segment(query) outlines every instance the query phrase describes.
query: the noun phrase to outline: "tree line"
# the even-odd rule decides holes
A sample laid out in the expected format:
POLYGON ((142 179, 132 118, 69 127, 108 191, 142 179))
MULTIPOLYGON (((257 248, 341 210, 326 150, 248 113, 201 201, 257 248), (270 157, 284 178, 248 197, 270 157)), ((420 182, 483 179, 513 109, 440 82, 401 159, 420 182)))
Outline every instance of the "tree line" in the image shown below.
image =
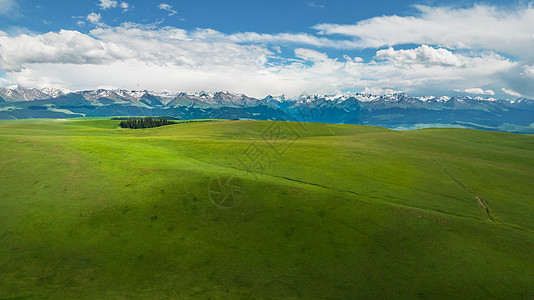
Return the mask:
POLYGON ((120 128, 129 128, 133 129, 148 128, 157 127, 174 124, 178 123, 173 121, 168 121, 170 120, 163 118, 159 118, 148 117, 144 118, 131 118, 127 120, 124 120, 119 123, 120 128))
MULTIPOLYGON (((145 118, 147 117, 112 117, 111 120, 140 120, 145 118)), ((152 116, 152 118, 159 119, 176 120, 180 120, 179 118, 171 116, 152 116)))

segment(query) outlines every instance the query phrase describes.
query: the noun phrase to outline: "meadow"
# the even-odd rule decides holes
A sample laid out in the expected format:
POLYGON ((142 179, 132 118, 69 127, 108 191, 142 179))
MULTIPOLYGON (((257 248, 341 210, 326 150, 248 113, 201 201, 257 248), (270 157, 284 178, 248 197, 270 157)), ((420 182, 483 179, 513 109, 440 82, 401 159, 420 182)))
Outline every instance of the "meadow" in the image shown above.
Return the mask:
POLYGON ((250 299, 376 299, 437 299, 532 299, 534 290, 534 136, 466 129, 423 129, 404 132, 369 126, 257 121, 226 121, 194 122, 144 129, 120 129, 119 121, 102 118, 81 118, 65 120, 24 120, 0 122, 0 299, 214 299, 227 298, 250 299))

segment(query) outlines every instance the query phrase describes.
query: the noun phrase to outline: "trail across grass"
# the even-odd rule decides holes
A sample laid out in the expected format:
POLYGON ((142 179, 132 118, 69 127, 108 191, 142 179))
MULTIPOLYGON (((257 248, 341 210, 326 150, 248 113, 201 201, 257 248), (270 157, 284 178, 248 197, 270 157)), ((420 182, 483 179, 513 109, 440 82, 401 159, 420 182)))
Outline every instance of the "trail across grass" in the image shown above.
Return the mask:
POLYGON ((0 299, 90 299, 243 298, 284 299, 393 298, 529 299, 534 293, 534 136, 460 129, 428 129, 402 132, 367 126, 247 121, 193 122, 146 129, 121 129, 117 120, 80 118, 71 120, 41 120, 0 122, 0 299))

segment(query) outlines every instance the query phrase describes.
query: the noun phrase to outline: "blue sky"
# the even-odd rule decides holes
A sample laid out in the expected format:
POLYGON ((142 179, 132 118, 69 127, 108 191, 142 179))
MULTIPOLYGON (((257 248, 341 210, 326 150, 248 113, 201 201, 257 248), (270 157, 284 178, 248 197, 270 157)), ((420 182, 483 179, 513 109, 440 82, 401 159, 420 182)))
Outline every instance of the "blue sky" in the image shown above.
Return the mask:
POLYGON ((402 91, 414 95, 465 95, 500 98, 534 97, 534 10, 528 1, 377 1, 307 0, 265 1, 142 1, 124 0, 62 1, 0 0, 0 86, 19 84, 30 87, 54 87, 72 90, 99 88, 117 88, 180 91, 227 90, 259 97, 269 94, 288 95, 347 92, 389 93, 402 91))

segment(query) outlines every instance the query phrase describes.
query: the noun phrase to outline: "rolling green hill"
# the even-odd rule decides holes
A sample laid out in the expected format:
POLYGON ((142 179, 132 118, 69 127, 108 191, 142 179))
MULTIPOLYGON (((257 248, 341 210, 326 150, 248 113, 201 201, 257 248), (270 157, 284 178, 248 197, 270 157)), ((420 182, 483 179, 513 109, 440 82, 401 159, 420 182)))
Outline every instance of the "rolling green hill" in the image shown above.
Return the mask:
POLYGON ((463 129, 428 129, 402 132, 368 126, 248 121, 221 121, 178 124, 148 129, 121 129, 118 121, 95 118, 63 120, 33 120, 0 122, 0 299, 96 299, 235 298, 294 299, 383 298, 530 299, 534 290, 534 136, 463 129))

